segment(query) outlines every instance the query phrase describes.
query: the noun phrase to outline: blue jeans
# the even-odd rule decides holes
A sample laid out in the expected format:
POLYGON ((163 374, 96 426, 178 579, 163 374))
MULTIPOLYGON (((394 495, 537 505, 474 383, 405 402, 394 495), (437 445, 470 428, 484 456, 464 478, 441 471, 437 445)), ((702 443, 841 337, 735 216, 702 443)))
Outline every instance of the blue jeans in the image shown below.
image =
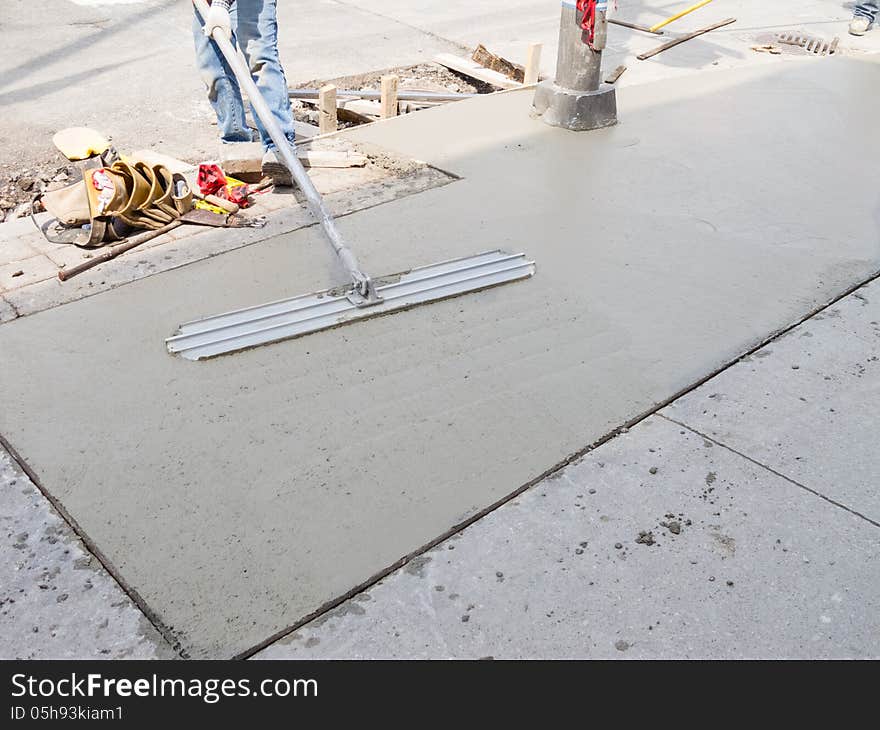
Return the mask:
MULTIPOLYGON (((255 82, 288 140, 293 143, 295 134, 286 78, 279 59, 277 40, 276 0, 236 0, 229 12, 235 41, 243 51, 255 82)), ((196 11, 193 26, 197 64, 208 91, 209 99, 217 117, 222 142, 229 143, 255 141, 246 121, 243 99, 233 72, 213 40, 204 35, 200 16, 196 11)), ((256 114, 253 115, 264 150, 272 150, 275 146, 256 114)))
POLYGON ((864 17, 871 21, 875 21, 880 13, 880 1, 876 0, 871 0, 859 3, 855 6, 854 15, 864 17))

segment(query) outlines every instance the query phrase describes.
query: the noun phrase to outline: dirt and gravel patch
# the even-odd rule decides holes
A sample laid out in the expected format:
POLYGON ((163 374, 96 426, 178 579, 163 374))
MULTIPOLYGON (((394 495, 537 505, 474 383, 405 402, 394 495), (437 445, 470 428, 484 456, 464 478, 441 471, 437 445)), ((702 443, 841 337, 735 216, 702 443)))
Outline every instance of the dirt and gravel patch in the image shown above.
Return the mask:
MULTIPOLYGON (((471 94, 487 94, 499 90, 490 84, 479 81, 432 63, 425 63, 412 66, 399 67, 328 79, 314 79, 298 84, 298 88, 309 89, 317 89, 327 84, 332 84, 341 90, 359 90, 380 91, 382 76, 394 74, 400 78, 400 90, 471 94)), ((293 100, 294 114, 297 120, 313 124, 318 124, 318 113, 314 103, 293 100)), ((339 128, 343 129, 358 125, 360 123, 340 119, 339 128)))
POLYGON ((63 186, 74 179, 76 172, 72 164, 58 152, 39 162, 20 167, 13 164, 0 164, 0 222, 28 215, 31 201, 37 193, 63 186))
POLYGON ((400 78, 400 89, 416 89, 424 91, 446 91, 454 93, 490 93, 496 91, 496 87, 455 72, 433 63, 426 63, 412 66, 400 67, 332 79, 312 80, 299 84, 299 88, 318 88, 325 84, 334 84, 338 89, 353 90, 379 90, 382 76, 394 74, 400 78))

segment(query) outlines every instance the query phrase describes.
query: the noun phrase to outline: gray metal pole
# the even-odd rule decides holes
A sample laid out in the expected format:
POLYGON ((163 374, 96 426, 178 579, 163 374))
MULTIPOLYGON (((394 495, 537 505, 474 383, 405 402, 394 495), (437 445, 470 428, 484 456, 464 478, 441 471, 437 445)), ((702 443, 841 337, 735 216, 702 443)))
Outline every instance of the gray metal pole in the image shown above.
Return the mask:
MULTIPOLYGON (((253 79, 245 59, 219 29, 212 34, 212 38, 230 66, 253 108, 276 147, 276 152, 290 172, 300 190, 304 194, 308 208, 321 225, 338 258, 351 277, 355 289, 369 304, 378 300, 373 282, 360 268, 357 258, 344 241, 329 210, 297 157, 293 147, 285 136, 253 79)), ((192 0, 203 20, 207 14, 209 5, 203 0, 192 0)))
POLYGON ((563 0, 562 5, 556 76, 555 81, 544 81, 535 89, 534 110, 547 124, 577 131, 590 130, 613 125, 617 122, 616 94, 614 86, 603 84, 601 79, 602 51, 605 47, 607 36, 606 3, 601 1, 597 4, 597 13, 594 40, 591 48, 580 25, 580 14, 573 0, 563 0))

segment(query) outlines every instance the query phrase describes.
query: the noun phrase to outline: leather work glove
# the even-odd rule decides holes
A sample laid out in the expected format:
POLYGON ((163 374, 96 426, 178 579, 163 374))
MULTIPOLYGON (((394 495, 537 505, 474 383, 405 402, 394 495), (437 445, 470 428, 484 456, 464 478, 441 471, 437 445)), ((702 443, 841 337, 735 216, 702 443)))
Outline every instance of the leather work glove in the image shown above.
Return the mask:
POLYGON ((221 2, 212 2, 208 12, 205 18, 204 32, 206 36, 211 37, 215 28, 220 28, 227 39, 231 37, 231 22, 229 12, 225 3, 221 2))

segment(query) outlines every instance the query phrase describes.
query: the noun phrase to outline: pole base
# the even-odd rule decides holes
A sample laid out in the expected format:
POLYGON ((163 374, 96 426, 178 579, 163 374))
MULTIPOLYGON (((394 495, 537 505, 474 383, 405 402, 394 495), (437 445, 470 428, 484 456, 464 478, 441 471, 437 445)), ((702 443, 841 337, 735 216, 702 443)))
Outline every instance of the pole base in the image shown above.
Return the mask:
POLYGON ((617 123, 616 89, 610 85, 605 85, 594 91, 579 91, 563 88, 550 81, 545 81, 537 86, 533 104, 533 112, 549 125, 576 131, 586 131, 611 126, 617 123))

